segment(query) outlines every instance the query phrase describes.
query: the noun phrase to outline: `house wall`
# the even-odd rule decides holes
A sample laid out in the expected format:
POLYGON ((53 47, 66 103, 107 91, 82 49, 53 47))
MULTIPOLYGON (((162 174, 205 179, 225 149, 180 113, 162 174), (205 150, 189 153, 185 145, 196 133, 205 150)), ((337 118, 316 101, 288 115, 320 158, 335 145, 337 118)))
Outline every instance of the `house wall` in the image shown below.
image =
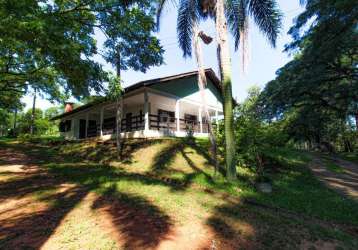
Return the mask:
POLYGON ((77 138, 75 133, 76 129, 76 122, 75 124, 76 119, 67 118, 62 120, 61 119, 61 123, 62 121, 71 120, 71 130, 67 132, 60 132, 60 135, 67 139, 75 139, 77 138))
MULTIPOLYGON (((125 118, 126 114, 131 113, 132 113, 132 116, 136 116, 140 114, 140 112, 141 110, 144 115, 144 107, 143 103, 142 105, 134 105, 126 104, 123 109, 123 118, 125 118)), ((125 104, 125 101, 124 102, 125 104)))
MULTIPOLYGON (((188 78, 172 80, 172 81, 155 84, 148 88, 147 86, 149 107, 149 113, 157 116, 159 108, 160 109, 176 112, 176 103, 179 102, 180 117, 178 118, 184 119, 186 114, 194 115, 199 119, 199 110, 201 103, 201 95, 197 83, 197 76, 193 76, 188 78)), ((60 133, 68 139, 79 139, 79 129, 80 119, 86 119, 86 114, 89 113, 89 120, 96 120, 97 124, 100 124, 100 117, 101 103, 88 110, 75 114, 63 120, 70 119, 72 120, 71 124, 72 128, 70 132, 60 133)), ((139 115, 141 109, 144 115, 144 88, 136 90, 139 93, 124 98, 123 114, 124 119, 128 113, 132 113, 133 116, 139 115)), ((211 110, 211 115, 214 115, 216 110, 222 111, 222 100, 221 95, 209 78, 208 83, 205 90, 207 102, 211 110)), ((117 116, 116 115, 115 103, 106 103, 104 111, 104 119, 117 116)))
MULTIPOLYGON (((201 98, 200 93, 197 82, 198 81, 197 76, 193 76, 187 78, 174 80, 169 82, 165 82, 156 84, 151 86, 153 89, 168 93, 177 97, 181 99, 186 99, 191 100, 197 102, 201 102, 201 98)), ((214 85, 210 79, 208 79, 208 83, 206 88, 206 92, 207 104, 211 106, 216 106, 221 107, 223 100, 220 93, 214 85)))
POLYGON ((172 98, 162 96, 157 94, 151 93, 149 95, 149 101, 150 105, 149 106, 149 110, 150 114, 152 114, 157 115, 159 109, 170 111, 175 111, 175 108, 176 100, 172 98))

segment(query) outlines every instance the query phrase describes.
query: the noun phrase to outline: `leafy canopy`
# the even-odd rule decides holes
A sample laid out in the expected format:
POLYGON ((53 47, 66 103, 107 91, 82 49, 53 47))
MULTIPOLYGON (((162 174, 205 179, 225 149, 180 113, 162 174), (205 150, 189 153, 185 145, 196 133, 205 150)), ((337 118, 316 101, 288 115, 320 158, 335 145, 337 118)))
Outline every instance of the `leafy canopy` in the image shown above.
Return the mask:
POLYGON ((318 143, 330 143, 335 141, 338 137, 343 136, 345 141, 352 141, 346 135, 352 132, 351 122, 354 116, 358 117, 358 67, 357 63, 358 35, 357 24, 358 6, 354 1, 344 0, 339 1, 329 0, 306 0, 306 11, 299 15, 294 25, 289 31, 294 41, 286 46, 286 51, 295 54, 295 58, 277 71, 277 78, 268 83, 260 96, 259 103, 265 117, 269 119, 286 119, 287 130, 293 140, 300 140, 318 143))
POLYGON ((84 1, 62 0, 49 1, 21 0, 16 1, 5 0, 0 2, 0 99, 0 107, 10 106, 14 99, 18 99, 27 92, 30 86, 46 94, 51 99, 58 100, 64 97, 64 94, 79 97, 87 96, 92 91, 98 93, 103 91, 103 83, 108 82, 108 75, 99 63, 94 61, 93 57, 98 54, 103 55, 107 61, 123 69, 133 68, 144 72, 149 66, 160 65, 163 61, 162 55, 163 51, 158 40, 152 34, 156 25, 153 19, 153 8, 150 1, 112 0, 88 0, 84 1), (98 50, 97 42, 94 37, 95 31, 104 33, 106 38, 103 52, 98 50))

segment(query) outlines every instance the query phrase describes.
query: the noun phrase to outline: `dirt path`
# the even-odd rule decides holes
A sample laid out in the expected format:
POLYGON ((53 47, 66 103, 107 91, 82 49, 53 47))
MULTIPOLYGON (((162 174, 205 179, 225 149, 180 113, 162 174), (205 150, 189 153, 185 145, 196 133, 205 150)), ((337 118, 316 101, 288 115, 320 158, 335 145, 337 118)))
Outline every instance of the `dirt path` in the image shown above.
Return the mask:
POLYGON ((346 161, 341 159, 330 157, 329 160, 344 169, 342 173, 338 173, 331 171, 325 166, 325 162, 320 156, 314 155, 312 160, 309 166, 315 175, 329 187, 339 192, 348 197, 358 201, 358 166, 354 163, 346 161))

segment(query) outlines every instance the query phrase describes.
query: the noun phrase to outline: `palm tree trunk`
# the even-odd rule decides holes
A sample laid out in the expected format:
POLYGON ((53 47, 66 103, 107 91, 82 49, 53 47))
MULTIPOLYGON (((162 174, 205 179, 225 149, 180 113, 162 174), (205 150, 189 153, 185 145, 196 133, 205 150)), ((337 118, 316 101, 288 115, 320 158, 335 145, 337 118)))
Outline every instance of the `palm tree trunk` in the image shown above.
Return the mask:
POLYGON ((34 133, 34 127, 35 117, 35 113, 36 97, 36 93, 37 91, 35 87, 34 92, 33 101, 32 112, 31 119, 30 130, 30 134, 33 135, 34 133))
POLYGON ((218 170, 217 149, 216 139, 213 130, 207 103, 206 99, 205 88, 206 84, 207 86, 207 81, 204 67, 203 63, 203 59, 202 50, 199 39, 199 33, 198 28, 196 25, 194 28, 194 47, 196 58, 198 69, 198 85, 201 95, 201 99, 203 104, 204 112, 207 121, 209 126, 209 139, 210 139, 212 155, 214 159, 215 169, 214 175, 217 175, 216 174, 218 170))
POLYGON ((226 157, 226 170, 227 178, 230 182, 237 178, 236 173, 236 164, 235 155, 236 153, 234 136, 233 115, 232 89, 231 76, 231 65, 230 50, 228 38, 228 31, 227 24, 225 16, 224 7, 224 0, 217 0, 216 5, 216 28, 218 43, 218 47, 219 65, 221 77, 224 102, 224 115, 225 137, 226 151, 225 149, 226 157))

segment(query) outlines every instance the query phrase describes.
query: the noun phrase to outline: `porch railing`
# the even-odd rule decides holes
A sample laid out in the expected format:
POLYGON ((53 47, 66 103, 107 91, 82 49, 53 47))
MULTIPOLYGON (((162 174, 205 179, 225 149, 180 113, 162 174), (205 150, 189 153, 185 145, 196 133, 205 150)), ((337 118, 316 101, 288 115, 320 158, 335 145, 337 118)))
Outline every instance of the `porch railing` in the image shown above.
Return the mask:
POLYGON ((135 116, 131 116, 130 118, 126 118, 122 119, 121 124, 121 131, 124 132, 128 132, 140 130, 143 130, 145 125, 144 122, 144 115, 139 115, 135 116))
MULTIPOLYGON (((177 131, 177 118, 167 117, 164 118, 157 115, 152 115, 151 113, 150 117, 149 124, 150 129, 171 131, 173 132, 177 131)), ((179 121, 180 131, 187 132, 200 133, 200 122, 196 120, 183 119, 179 119, 179 121)), ((202 125, 202 132, 204 133, 208 133, 209 131, 209 124, 203 120, 202 125)))
MULTIPOLYGON (((157 115, 149 114, 149 129, 154 130, 173 132, 177 132, 177 119, 172 117, 161 117, 157 115)), ((144 130, 145 122, 144 115, 138 115, 136 116, 128 117, 121 120, 121 132, 128 132, 140 130, 144 130)), ((180 131, 187 132, 200 133, 200 122, 196 120, 183 119, 179 119, 180 131)), ((104 120, 102 129, 103 135, 114 134, 116 131, 116 121, 115 116, 104 120)), ((88 132, 88 137, 98 135, 100 134, 100 126, 98 125, 97 127, 89 128, 87 134, 88 132)), ((202 121, 202 133, 209 133, 209 125, 206 121, 202 121)))
POLYGON ((164 118, 157 115, 150 114, 149 117, 149 128, 155 130, 163 130, 172 131, 176 131, 176 119, 171 117, 166 117, 164 118))

